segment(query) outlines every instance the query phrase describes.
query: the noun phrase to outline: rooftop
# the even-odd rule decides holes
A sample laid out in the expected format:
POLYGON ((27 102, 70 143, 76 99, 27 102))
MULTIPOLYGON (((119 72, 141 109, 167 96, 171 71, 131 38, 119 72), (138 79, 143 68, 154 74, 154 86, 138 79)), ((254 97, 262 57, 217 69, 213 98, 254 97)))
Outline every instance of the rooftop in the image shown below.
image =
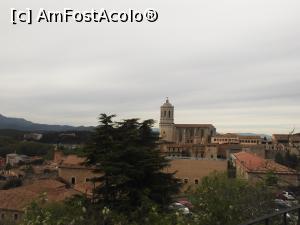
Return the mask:
POLYGON ((231 133, 227 133, 225 134, 218 134, 214 137, 220 138, 224 138, 222 137, 227 138, 236 138, 240 137, 236 134, 231 133))
POLYGON ((62 153, 64 152, 59 151, 55 151, 54 162, 55 163, 60 167, 66 167, 79 168, 83 168, 85 167, 84 163, 86 162, 86 158, 84 157, 80 157, 74 154, 66 155, 62 153))
POLYGON ((272 136, 274 137, 272 138, 277 140, 284 141, 288 141, 290 137, 291 141, 296 141, 296 142, 300 141, 300 134, 292 134, 294 135, 286 134, 273 134, 272 136))
POLYGON ((211 128, 215 127, 211 124, 175 124, 175 127, 182 128, 198 128, 198 127, 200 128, 205 127, 205 128, 209 127, 211 128))
POLYGON ((23 211, 24 207, 25 207, 33 201, 39 198, 41 194, 46 193, 48 201, 54 202, 63 200, 74 195, 81 194, 73 189, 68 189, 65 184, 60 182, 56 180, 49 179, 45 179, 36 181, 32 184, 11 189, 7 190, 0 190, 0 209, 23 211))
POLYGON ((221 138, 232 138, 247 139, 261 139, 261 137, 257 135, 241 135, 233 133, 227 133, 225 134, 218 134, 214 137, 221 138))
POLYGON ((63 161, 62 160, 62 164, 67 165, 83 165, 81 164, 85 163, 86 159, 85 157, 80 157, 76 155, 72 155, 74 154, 70 155, 67 155, 63 161))
POLYGON ((239 153, 234 153, 233 155, 236 159, 236 163, 238 163, 244 167, 249 172, 265 173, 269 171, 273 171, 274 173, 285 174, 294 174, 297 172, 296 171, 287 167, 283 165, 279 164, 272 160, 268 160, 248 152, 237 152, 239 153))

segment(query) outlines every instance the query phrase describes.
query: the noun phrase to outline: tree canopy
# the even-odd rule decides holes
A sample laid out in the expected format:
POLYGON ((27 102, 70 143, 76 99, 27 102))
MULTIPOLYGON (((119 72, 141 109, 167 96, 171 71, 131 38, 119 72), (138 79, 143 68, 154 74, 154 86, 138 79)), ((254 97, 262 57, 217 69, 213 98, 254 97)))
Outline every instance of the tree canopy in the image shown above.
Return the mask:
POLYGON ((88 159, 87 163, 96 166, 98 172, 103 174, 99 179, 101 185, 95 190, 95 197, 103 202, 107 207, 123 211, 127 211, 137 207, 146 206, 145 202, 152 202, 165 207, 171 200, 172 195, 178 193, 180 186, 179 182, 172 173, 166 173, 162 171, 169 165, 169 161, 161 155, 157 146, 158 136, 156 133, 152 132, 153 120, 147 120, 140 122, 136 118, 119 121, 113 121, 116 115, 111 115, 101 114, 99 118, 99 125, 96 130, 93 141, 86 150, 86 154, 88 159))
POLYGON ((263 183, 255 185, 250 184, 246 181, 235 178, 228 178, 226 174, 218 173, 214 173, 209 176, 203 178, 201 185, 191 194, 191 199, 195 207, 195 211, 198 213, 200 224, 229 225, 239 224, 248 220, 271 212, 274 208, 274 204, 272 200, 273 195, 271 192, 263 183))

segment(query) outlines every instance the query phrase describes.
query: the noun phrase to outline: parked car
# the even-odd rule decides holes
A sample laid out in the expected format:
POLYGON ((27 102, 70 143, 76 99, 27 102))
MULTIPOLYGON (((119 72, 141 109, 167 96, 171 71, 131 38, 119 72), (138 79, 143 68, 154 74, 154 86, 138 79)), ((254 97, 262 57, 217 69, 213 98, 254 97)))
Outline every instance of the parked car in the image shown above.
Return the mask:
POLYGON ((192 203, 190 201, 186 200, 178 200, 177 202, 185 206, 190 209, 192 209, 194 207, 192 203))
POLYGON ((174 210, 183 214, 183 215, 187 215, 191 213, 190 212, 189 208, 180 203, 176 202, 174 203, 172 203, 169 207, 170 210, 174 210))
POLYGON ((296 199, 293 193, 285 191, 281 191, 283 192, 278 193, 276 197, 278 199, 286 200, 288 201, 292 201, 296 200, 296 199))
POLYGON ((277 210, 275 211, 283 210, 281 209, 286 209, 291 207, 291 204, 288 202, 284 200, 280 199, 275 199, 274 202, 277 210))

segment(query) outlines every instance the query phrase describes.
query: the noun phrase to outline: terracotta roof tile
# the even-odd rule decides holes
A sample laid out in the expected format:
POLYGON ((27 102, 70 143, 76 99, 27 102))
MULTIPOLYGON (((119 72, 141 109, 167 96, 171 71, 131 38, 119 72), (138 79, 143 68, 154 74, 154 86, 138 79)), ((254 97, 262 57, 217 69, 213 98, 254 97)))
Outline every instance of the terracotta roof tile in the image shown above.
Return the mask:
POLYGON ((7 190, 0 190, 0 209, 14 210, 23 211, 24 207, 31 203, 34 200, 38 198, 41 194, 46 193, 48 201, 61 201, 76 194, 80 193, 72 189, 67 189, 64 184, 58 181, 54 180, 47 179, 45 180, 38 180, 32 184, 19 187, 7 190))
POLYGON ((248 152, 239 152, 233 154, 236 159, 236 163, 238 163, 244 167, 245 167, 248 172, 261 172, 265 173, 271 170, 276 173, 281 173, 288 174, 286 173, 292 174, 296 173, 296 171, 285 166, 277 163, 272 160, 267 160, 265 159, 248 152))
POLYGON ((68 155, 63 159, 62 164, 73 165, 82 165, 86 160, 86 158, 84 157, 80 157, 76 155, 68 155))

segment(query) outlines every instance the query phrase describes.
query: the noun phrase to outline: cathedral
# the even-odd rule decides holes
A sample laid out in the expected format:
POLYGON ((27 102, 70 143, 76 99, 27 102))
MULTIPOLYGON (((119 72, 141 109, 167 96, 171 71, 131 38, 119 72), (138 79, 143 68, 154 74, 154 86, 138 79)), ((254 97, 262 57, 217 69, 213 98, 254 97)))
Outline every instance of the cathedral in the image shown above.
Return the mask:
POLYGON ((216 135, 216 128, 211 124, 174 124, 174 106, 170 103, 168 97, 165 102, 160 108, 160 122, 159 124, 161 141, 168 143, 181 144, 200 145, 205 145, 210 143, 212 137, 216 135))

